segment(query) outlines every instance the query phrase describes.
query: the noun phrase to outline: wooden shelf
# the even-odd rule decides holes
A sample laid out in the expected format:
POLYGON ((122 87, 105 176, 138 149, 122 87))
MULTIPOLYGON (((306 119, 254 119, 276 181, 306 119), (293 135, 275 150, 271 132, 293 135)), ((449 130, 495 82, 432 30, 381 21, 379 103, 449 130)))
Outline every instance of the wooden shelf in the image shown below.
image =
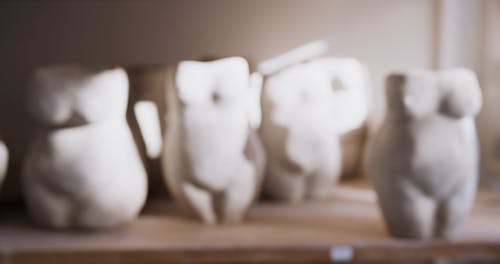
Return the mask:
POLYGON ((448 241, 424 241, 396 240, 388 237, 375 201, 375 195, 368 184, 361 182, 352 182, 339 185, 334 198, 328 201, 290 205, 267 202, 257 203, 245 223, 234 225, 208 226, 182 216, 171 202, 163 200, 150 201, 139 219, 128 226, 104 232, 82 232, 54 231, 37 228, 31 225, 22 211, 0 208, 0 263, 189 263, 282 262, 286 263, 323 262, 345 262, 414 260, 447 257, 492 257, 500 260, 500 194, 488 189, 482 189, 479 193, 471 216, 464 227, 455 239, 448 241))

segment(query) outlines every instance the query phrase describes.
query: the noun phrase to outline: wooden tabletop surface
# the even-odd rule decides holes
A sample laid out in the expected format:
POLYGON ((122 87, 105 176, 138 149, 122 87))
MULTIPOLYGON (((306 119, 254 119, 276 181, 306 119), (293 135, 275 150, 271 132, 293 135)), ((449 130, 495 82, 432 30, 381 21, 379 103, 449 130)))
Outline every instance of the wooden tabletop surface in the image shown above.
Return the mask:
POLYGON ((39 228, 31 224, 22 210, 17 208, 0 208, 0 263, 187 263, 284 262, 288 263, 309 262, 332 262, 382 261, 450 257, 487 257, 500 259, 500 194, 488 189, 481 189, 470 217, 455 239, 447 241, 416 241, 391 239, 387 233, 377 206, 375 194, 366 182, 342 183, 337 189, 333 198, 326 201, 287 205, 266 201, 258 203, 251 211, 246 221, 240 224, 208 226, 182 215, 171 201, 159 199, 149 201, 141 216, 130 225, 111 230, 96 232, 70 231, 56 231, 39 228))

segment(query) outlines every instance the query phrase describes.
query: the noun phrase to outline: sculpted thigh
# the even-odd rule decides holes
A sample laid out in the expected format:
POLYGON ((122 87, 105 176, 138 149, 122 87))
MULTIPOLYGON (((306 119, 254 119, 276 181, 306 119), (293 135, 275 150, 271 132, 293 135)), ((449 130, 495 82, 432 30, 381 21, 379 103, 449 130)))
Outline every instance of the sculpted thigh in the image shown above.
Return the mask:
POLYGON ((284 201, 289 202, 298 202, 302 201, 305 197, 306 193, 306 176, 301 174, 294 173, 289 171, 285 168, 283 168, 277 164, 272 164, 268 166, 267 175, 265 181, 265 191, 274 198, 284 201))
POLYGON ((461 226, 466 219, 470 211, 473 204, 476 192, 477 180, 475 177, 468 177, 464 184, 459 185, 455 192, 451 194, 448 198, 441 202, 437 211, 436 218, 436 227, 434 231, 437 237, 448 238, 452 237, 456 234, 456 230, 461 226))
POLYGON ((386 184, 384 191, 378 190, 379 201, 388 229, 393 236, 407 238, 430 238, 433 234, 436 205, 434 200, 426 196, 415 186, 411 183, 406 181, 396 181, 391 184, 386 184))
POLYGON ((231 223, 238 222, 242 220, 249 207, 252 203, 256 195, 257 185, 256 169, 249 162, 244 162, 241 167, 238 174, 225 191, 221 200, 220 199, 217 206, 220 211, 220 217, 222 221, 231 223))
POLYGON ((340 150, 336 144, 335 148, 330 148, 333 150, 326 153, 325 158, 319 165, 318 169, 307 179, 308 188, 307 192, 307 196, 312 199, 324 199, 329 198, 332 196, 335 185, 340 175, 341 169, 341 161, 340 150))

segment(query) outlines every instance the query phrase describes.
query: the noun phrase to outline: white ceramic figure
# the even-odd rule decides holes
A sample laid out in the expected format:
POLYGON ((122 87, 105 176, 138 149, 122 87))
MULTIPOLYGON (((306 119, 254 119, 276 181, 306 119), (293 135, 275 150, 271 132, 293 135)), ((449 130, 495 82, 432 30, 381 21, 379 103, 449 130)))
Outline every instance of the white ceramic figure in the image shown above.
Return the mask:
POLYGON ((330 58, 326 57, 298 64, 283 69, 265 80, 262 101, 262 109, 263 113, 260 134, 266 150, 268 161, 265 184, 265 191, 275 199, 291 202, 297 202, 307 199, 321 199, 330 197, 341 170, 341 156, 340 135, 359 127, 364 123, 367 113, 367 107, 365 95, 366 77, 364 67, 356 60, 348 58, 330 58))
POLYGON ((5 177, 7 171, 9 156, 8 154, 8 150, 5 144, 1 141, 0 142, 0 188, 5 177))
POLYGON ((147 190, 146 174, 125 118, 128 93, 128 80, 125 71, 120 68, 94 71, 72 66, 55 66, 38 69, 34 75, 34 79, 28 95, 28 108, 39 125, 30 145, 23 169, 23 183, 25 197, 30 215, 38 224, 55 228, 107 228, 123 224, 136 218, 145 201, 147 190))
POLYGON ((194 213, 206 223, 231 222, 241 221, 259 192, 264 168, 265 159, 263 149, 254 129, 258 126, 260 117, 259 101, 261 80, 258 75, 249 76, 248 64, 242 57, 232 57, 208 62, 182 61, 171 73, 171 85, 167 94, 168 106, 166 131, 163 162, 167 184, 172 194, 182 207, 194 213))
POLYGON ((386 80, 387 111, 384 121, 375 133, 367 157, 367 172, 371 177, 375 185, 383 215, 389 230, 393 236, 409 238, 419 238, 448 237, 452 236, 468 214, 474 199, 478 177, 478 147, 474 119, 481 106, 481 95, 479 85, 474 73, 466 69, 455 69, 437 72, 425 71, 411 71, 404 73, 390 75, 386 80))

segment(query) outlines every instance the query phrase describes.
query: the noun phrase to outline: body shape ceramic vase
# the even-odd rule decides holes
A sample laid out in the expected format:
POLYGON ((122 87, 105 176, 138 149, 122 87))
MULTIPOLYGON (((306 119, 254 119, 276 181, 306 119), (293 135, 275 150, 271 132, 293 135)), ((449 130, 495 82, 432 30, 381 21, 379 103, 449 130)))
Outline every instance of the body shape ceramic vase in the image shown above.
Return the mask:
POLYGON ((163 161, 166 179, 170 192, 181 207, 194 214, 207 224, 220 223, 232 223, 241 221, 249 208, 258 195, 261 183, 265 160, 263 149, 252 124, 259 118, 258 96, 260 95, 260 86, 257 81, 252 84, 246 59, 238 57, 231 57, 208 62, 186 61, 181 62, 171 72, 171 85, 167 93, 168 104, 167 121, 163 161))
POLYGON ((474 118, 481 106, 481 95, 479 85, 474 73, 466 69, 453 69, 436 72, 426 71, 412 71, 390 75, 386 81, 387 111, 384 120, 373 136, 370 149, 367 154, 367 172, 374 182, 381 209, 390 233, 397 237, 422 239, 438 237, 447 238, 454 235, 468 214, 475 196, 478 178, 478 146, 474 118))
POLYGON ((89 70, 78 67, 66 66, 53 66, 39 69, 35 72, 33 82, 28 95, 28 108, 39 126, 31 142, 23 168, 23 181, 25 198, 30 215, 38 224, 55 228, 107 228, 123 224, 136 218, 145 201, 147 190, 147 181, 145 171, 125 118, 128 92, 128 80, 125 71, 120 68, 101 70, 89 70))
POLYGON ((268 161, 264 187, 267 194, 279 200, 290 202, 298 202, 309 199, 322 199, 330 197, 336 182, 340 175, 342 159, 340 140, 341 135, 362 125, 366 118, 367 112, 365 93, 365 70, 361 63, 354 59, 325 57, 293 65, 267 77, 264 83, 262 99, 262 122, 260 134, 266 150, 268 161))
POLYGON ((0 141, 0 189, 2 185, 2 183, 6 175, 8 164, 9 159, 8 150, 4 142, 0 141))

